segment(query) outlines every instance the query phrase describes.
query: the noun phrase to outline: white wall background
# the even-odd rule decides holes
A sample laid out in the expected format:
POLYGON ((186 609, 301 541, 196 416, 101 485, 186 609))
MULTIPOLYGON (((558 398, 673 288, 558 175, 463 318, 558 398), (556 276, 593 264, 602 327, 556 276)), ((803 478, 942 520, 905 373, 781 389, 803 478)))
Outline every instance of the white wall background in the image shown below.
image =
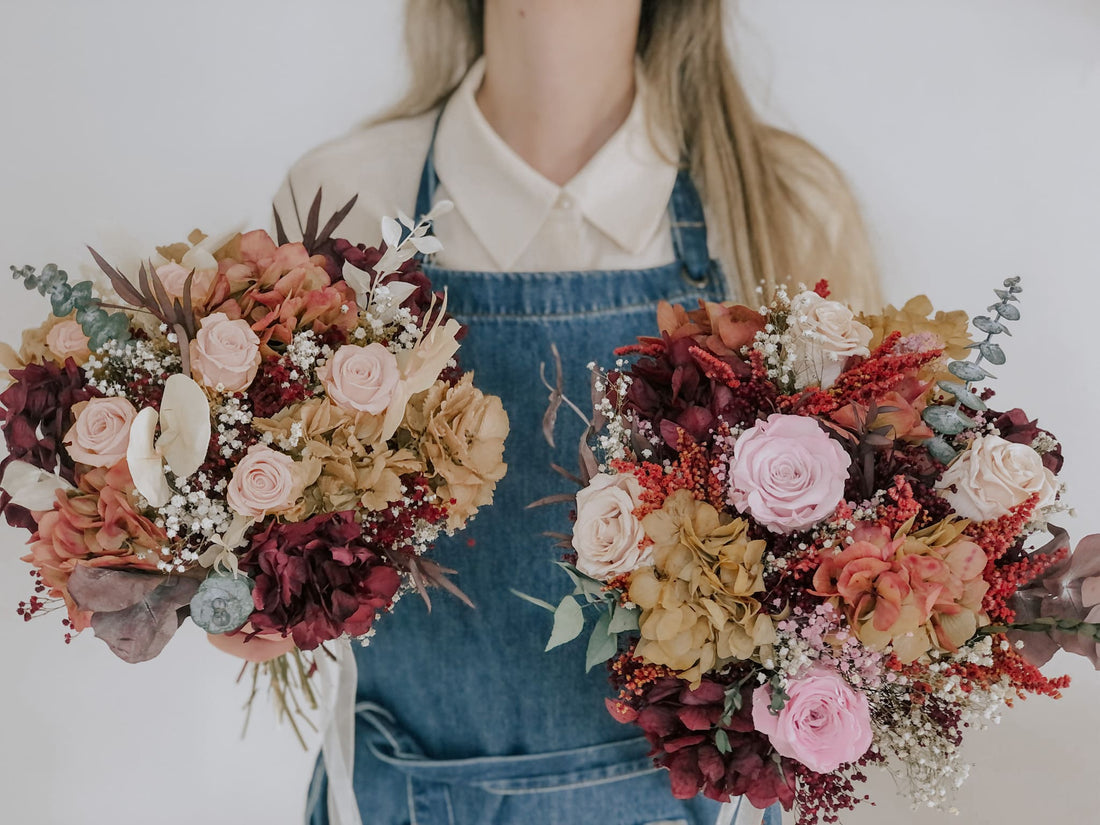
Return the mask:
MULTIPOLYGON (((1094 354, 1100 278, 1100 4, 1092 0, 932 0, 907 4, 854 0, 744 0, 737 29, 739 55, 754 93, 768 117, 813 139, 847 171, 865 207, 891 301, 925 290, 939 306, 979 309, 1001 277, 1025 275, 1024 313, 1000 381, 1003 399, 1026 407, 1063 438, 1069 458, 1064 476, 1081 513, 1073 532, 1098 531, 1100 385, 1094 354)), ((266 204, 286 168, 305 149, 349 127, 395 95, 403 80, 397 0, 192 0, 186 4, 133 0, 0 0, 0 262, 79 266, 86 241, 112 250, 136 241, 144 247, 180 239, 196 224, 213 231, 266 218, 266 204)), ((274 728, 261 701, 247 739, 238 738, 245 688, 232 684, 237 668, 188 624, 158 660, 135 668, 118 661, 89 633, 67 648, 51 618, 24 625, 14 613, 30 582, 20 556, 23 534, 0 529, 0 822, 58 825, 298 822, 311 762, 287 729, 274 728)), ((1100 766, 1100 680, 1084 662, 1065 657, 1053 663, 1077 677, 1065 700, 1028 700, 996 729, 973 737, 968 753, 979 764, 959 798, 960 818, 916 812, 891 797, 888 778, 873 780, 881 804, 845 818, 846 824, 1096 822, 1094 778, 1100 766)), ((11 283, 0 298, 0 337, 14 343, 21 328, 44 317, 46 305, 11 283)))

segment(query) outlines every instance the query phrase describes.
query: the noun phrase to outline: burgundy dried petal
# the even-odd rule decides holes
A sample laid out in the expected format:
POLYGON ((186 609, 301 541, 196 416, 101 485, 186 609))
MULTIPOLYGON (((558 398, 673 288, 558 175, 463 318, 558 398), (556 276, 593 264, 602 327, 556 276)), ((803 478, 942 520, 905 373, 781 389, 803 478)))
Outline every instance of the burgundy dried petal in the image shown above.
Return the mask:
POLYGON ((150 660, 159 654, 175 633, 181 622, 179 610, 190 602, 199 585, 197 579, 176 576, 162 578, 162 583, 146 597, 129 607, 118 611, 93 613, 91 626, 96 636, 104 641, 114 653, 128 663, 137 663, 150 660))

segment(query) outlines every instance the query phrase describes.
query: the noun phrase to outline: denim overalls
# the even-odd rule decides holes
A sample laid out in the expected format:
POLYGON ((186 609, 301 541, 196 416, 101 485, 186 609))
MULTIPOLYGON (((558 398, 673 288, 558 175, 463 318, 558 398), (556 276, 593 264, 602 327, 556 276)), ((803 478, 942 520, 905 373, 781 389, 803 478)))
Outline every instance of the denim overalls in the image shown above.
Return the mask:
MULTIPOLYGON (((481 390, 501 396, 512 423, 504 457, 510 466, 491 507, 484 508, 463 533, 437 543, 434 560, 459 571, 456 581, 477 606, 473 611, 445 592, 434 593, 432 613, 413 595, 377 623, 378 633, 367 648, 355 647, 359 671, 354 785, 364 825, 642 825, 646 823, 714 824, 720 805, 702 798, 684 801, 673 798, 666 773, 654 768, 636 728, 616 723, 603 707, 609 688, 603 666, 585 675, 583 641, 544 652, 551 616, 509 593, 512 588, 557 604, 571 584, 553 562, 561 556, 544 531, 569 532, 566 507, 524 508, 545 495, 571 491, 571 483, 551 470, 551 463, 575 470, 581 421, 564 408, 559 414, 556 450, 543 440, 541 421, 548 397, 538 373, 555 343, 562 357, 567 395, 585 409, 589 396, 588 362, 613 363, 613 349, 656 331, 656 304, 662 299, 695 307, 698 299, 722 300, 727 292, 718 264, 709 257, 702 205, 688 173, 680 172, 669 205, 676 261, 645 270, 548 272, 469 272, 423 266, 436 290, 448 289, 450 312, 470 328, 458 356, 481 390)), ((324 770, 319 760, 307 811, 309 825, 327 825, 324 770)), ((433 164, 434 134, 419 186, 416 216, 428 212, 438 180, 433 164)))

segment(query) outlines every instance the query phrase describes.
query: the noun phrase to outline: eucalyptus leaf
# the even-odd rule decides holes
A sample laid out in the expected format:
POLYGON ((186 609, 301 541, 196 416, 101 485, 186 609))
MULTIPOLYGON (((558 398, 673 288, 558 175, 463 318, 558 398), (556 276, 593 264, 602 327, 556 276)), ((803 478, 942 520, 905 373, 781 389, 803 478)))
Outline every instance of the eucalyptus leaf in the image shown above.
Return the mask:
POLYGON ((58 283, 53 287, 50 297, 53 314, 58 317, 64 317, 68 315, 75 309, 75 305, 73 301, 73 289, 66 283, 58 283))
POLYGON ((243 574, 226 574, 212 572, 201 584, 190 602, 191 616, 196 625, 208 633, 215 634, 230 633, 240 629, 248 620, 254 609, 251 580, 243 574))
POLYGON ((976 316, 972 322, 974 326, 983 332, 992 335, 1005 333, 1008 334, 1008 330, 1006 326, 995 320, 987 316, 976 316))
POLYGON ((726 730, 720 728, 715 731, 715 745, 719 752, 723 754, 727 754, 732 752, 732 748, 726 730))
POLYGON ((594 666, 610 659, 617 651, 617 636, 609 633, 611 616, 610 612, 605 612, 600 617, 594 628, 590 637, 586 653, 586 672, 590 671, 594 666))
POLYGON ((934 430, 938 433, 948 435, 957 435, 969 427, 973 426, 974 422, 955 408, 944 405, 933 405, 925 408, 922 413, 923 420, 934 430))
POLYGON ((956 382, 946 381, 938 381, 937 384, 941 389, 954 395, 958 401, 970 409, 980 411, 987 409, 987 406, 982 399, 972 392, 964 385, 956 382))
POLYGON ((958 453, 942 436, 936 436, 924 441, 924 444, 931 457, 943 464, 950 464, 956 457, 958 453))
POLYGON ((1019 300, 1012 291, 1002 289, 995 289, 994 292, 1002 302, 1009 301, 1017 301, 1019 300))
POLYGON ((572 596, 565 596, 554 611, 554 619, 552 633, 545 649, 547 651, 573 640, 580 634, 584 626, 584 619, 582 607, 572 596))
POLYGON ((973 382, 995 377, 979 365, 968 361, 951 361, 948 368, 952 374, 966 382, 973 382))
POLYGON ((79 309, 89 306, 92 302, 92 281, 82 281, 72 286, 71 297, 74 307, 79 309))
POLYGON ((620 606, 616 606, 613 611, 609 627, 609 632, 614 633, 630 632, 639 630, 639 621, 641 612, 639 608, 627 608, 620 606))
POLYGON ((565 562, 557 562, 558 566, 567 572, 576 587, 575 594, 589 597, 589 601, 603 601, 607 595, 603 589, 602 583, 582 573, 574 566, 565 562))
POLYGON ((529 595, 515 589, 510 589, 511 593, 521 599, 546 610, 551 613, 554 613, 556 609, 553 605, 545 601, 529 595))
POLYGON ((1012 321, 1020 320, 1021 314, 1019 308, 1008 302, 1002 302, 991 308, 998 312, 1002 318, 1012 321))
POLYGON ((999 366, 1005 364, 1007 359, 1002 348, 998 344, 987 341, 978 344, 977 347, 984 358, 992 364, 999 366))

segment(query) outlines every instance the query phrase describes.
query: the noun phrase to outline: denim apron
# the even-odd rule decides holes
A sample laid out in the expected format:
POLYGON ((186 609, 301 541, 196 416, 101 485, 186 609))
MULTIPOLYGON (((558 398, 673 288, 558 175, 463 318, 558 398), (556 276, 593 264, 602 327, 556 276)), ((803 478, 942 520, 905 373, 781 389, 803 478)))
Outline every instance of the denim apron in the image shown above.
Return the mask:
MULTIPOLYGON (((442 591, 433 595, 431 612, 413 595, 378 622, 378 632, 367 647, 356 647, 358 674, 353 784, 364 825, 648 825, 713 825, 721 807, 708 799, 677 800, 671 794, 667 774, 653 767, 645 739, 612 719, 603 706, 610 687, 603 666, 584 673, 582 642, 543 652, 551 623, 550 615, 510 594, 512 588, 557 604, 570 584, 554 563, 561 553, 543 533, 569 531, 565 507, 524 508, 538 498, 571 490, 571 483, 551 470, 552 464, 575 469, 582 423, 571 411, 560 410, 554 450, 543 440, 542 421, 548 394, 538 376, 555 343, 563 361, 566 393, 584 409, 590 396, 588 362, 612 363, 614 348, 656 331, 656 305, 660 299, 695 307, 699 299, 722 301, 727 291, 718 263, 709 258, 702 205, 688 173, 679 173, 669 203, 675 262, 638 271, 484 272, 447 270, 427 263, 423 267, 436 290, 448 290, 449 311, 470 329, 458 356, 481 390, 502 397, 512 428, 506 446, 507 475, 497 487, 494 504, 480 512, 463 533, 439 541, 432 558, 458 571, 456 582, 478 607, 472 610, 442 591)), ((325 768, 319 759, 306 808, 308 825, 327 825, 325 768)), ((428 212, 438 181, 433 162, 434 134, 421 177, 415 215, 428 212)))

